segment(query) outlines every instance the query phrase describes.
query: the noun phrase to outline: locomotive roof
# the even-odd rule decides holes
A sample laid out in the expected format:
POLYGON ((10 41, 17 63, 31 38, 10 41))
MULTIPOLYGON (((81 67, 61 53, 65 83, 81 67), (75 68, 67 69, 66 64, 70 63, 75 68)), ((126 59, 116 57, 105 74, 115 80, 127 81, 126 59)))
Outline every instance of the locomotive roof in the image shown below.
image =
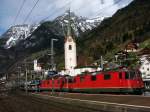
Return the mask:
POLYGON ((87 76, 89 75, 93 76, 91 75, 104 74, 116 72, 121 72, 125 71, 123 72, 131 71, 134 69, 120 68, 119 69, 115 69, 111 70, 113 69, 109 70, 102 71, 90 72, 85 72, 81 74, 79 74, 75 76, 63 75, 65 76, 59 75, 57 75, 49 77, 49 79, 55 78, 53 79, 66 78, 74 78, 74 77, 87 76))
POLYGON ((76 76, 74 77, 81 76, 94 75, 101 74, 105 74, 113 72, 123 72, 124 71, 125 72, 133 70, 131 69, 112 69, 114 70, 110 70, 100 71, 92 72, 88 72, 80 74, 79 74, 76 76))

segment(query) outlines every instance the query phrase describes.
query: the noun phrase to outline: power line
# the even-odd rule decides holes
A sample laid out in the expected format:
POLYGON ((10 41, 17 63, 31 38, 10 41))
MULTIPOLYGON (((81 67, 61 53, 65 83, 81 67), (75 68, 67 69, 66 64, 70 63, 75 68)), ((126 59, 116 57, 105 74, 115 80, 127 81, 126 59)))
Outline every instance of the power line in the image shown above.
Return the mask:
POLYGON ((12 25, 14 25, 16 23, 17 19, 20 14, 20 13, 24 6, 26 0, 23 0, 23 1, 21 5, 15 18, 12 25))
POLYGON ((24 20, 23 25, 25 23, 30 16, 34 9, 37 5, 39 1, 39 0, 36 1, 36 2, 28 14, 24 20))

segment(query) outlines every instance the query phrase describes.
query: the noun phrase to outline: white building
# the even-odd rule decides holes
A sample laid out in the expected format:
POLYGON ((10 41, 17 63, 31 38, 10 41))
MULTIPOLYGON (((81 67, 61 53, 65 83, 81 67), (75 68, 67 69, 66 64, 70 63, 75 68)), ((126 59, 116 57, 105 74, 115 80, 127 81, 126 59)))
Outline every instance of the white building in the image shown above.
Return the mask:
POLYGON ((86 66, 78 68, 76 68, 77 64, 76 44, 75 40, 72 35, 71 28, 70 14, 70 10, 69 13, 69 17, 68 28, 67 35, 65 39, 64 47, 65 57, 65 70, 63 70, 59 73, 62 75, 66 75, 75 76, 79 74, 81 74, 85 72, 94 72, 98 70, 101 70, 101 68, 97 69, 99 68, 91 66, 86 66))
POLYGON ((67 35, 65 39, 64 47, 65 53, 65 68, 66 72, 70 74, 70 71, 71 73, 73 69, 77 66, 77 62, 76 49, 76 44, 75 40, 72 35, 71 32, 71 27, 70 14, 70 10, 69 13, 69 17, 68 28, 67 35))
POLYGON ((134 43, 132 42, 130 43, 125 46, 125 50, 123 51, 128 52, 137 52, 139 44, 138 43, 134 43))
POLYGON ((140 62, 141 60, 141 64, 140 71, 141 71, 143 80, 150 80, 150 57, 147 55, 143 55, 142 57, 141 55, 140 62))
POLYGON ((40 64, 37 63, 37 60, 34 60, 34 71, 39 72, 43 69, 41 67, 40 64))
POLYGON ((62 75, 67 75, 74 76, 86 73, 90 73, 98 71, 102 71, 102 68, 94 66, 85 66, 81 67, 78 67, 74 69, 72 69, 68 71, 63 70, 60 72, 58 73, 62 75))
POLYGON ((75 68, 77 66, 76 51, 76 44, 74 39, 70 36, 68 36, 67 38, 66 36, 65 44, 65 48, 64 46, 65 50, 65 69, 68 70, 75 68))

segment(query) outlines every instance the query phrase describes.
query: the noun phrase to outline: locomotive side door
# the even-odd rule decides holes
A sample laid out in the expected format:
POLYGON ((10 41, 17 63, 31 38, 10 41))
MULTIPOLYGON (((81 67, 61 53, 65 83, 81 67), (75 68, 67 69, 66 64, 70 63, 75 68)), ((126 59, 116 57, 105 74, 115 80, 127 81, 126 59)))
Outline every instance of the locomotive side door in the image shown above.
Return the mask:
POLYGON ((124 80, 123 73, 121 72, 119 72, 118 75, 119 82, 120 92, 122 92, 124 85, 123 78, 124 80))

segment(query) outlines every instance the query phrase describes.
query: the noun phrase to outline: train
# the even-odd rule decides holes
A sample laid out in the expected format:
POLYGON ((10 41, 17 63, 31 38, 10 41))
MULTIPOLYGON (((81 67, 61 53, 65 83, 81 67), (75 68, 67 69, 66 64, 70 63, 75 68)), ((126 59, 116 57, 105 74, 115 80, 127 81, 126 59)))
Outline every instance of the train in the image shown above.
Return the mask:
POLYGON ((90 73, 87 72, 79 75, 73 76, 67 76, 56 75, 44 80, 41 80, 37 86, 39 92, 40 91, 46 91, 65 92, 69 92, 92 93, 107 93, 132 94, 142 94, 144 90, 144 84, 142 80, 140 71, 136 70, 119 69, 119 70, 102 71, 90 73))

